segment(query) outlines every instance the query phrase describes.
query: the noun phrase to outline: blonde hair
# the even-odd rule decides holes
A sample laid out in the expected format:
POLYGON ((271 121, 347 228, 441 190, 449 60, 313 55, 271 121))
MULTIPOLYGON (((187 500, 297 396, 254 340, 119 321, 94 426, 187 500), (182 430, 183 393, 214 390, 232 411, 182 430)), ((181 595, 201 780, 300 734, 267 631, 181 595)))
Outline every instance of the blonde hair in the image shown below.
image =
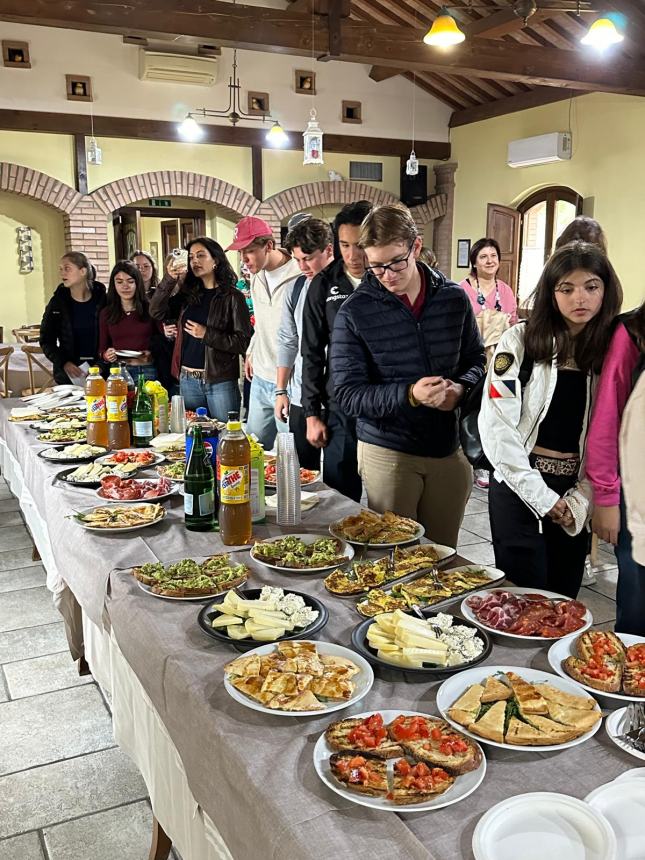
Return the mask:
POLYGON ((358 245, 362 248, 377 246, 383 246, 396 243, 410 244, 418 237, 418 230, 410 211, 405 205, 398 203, 378 206, 372 209, 362 222, 360 236, 358 245))

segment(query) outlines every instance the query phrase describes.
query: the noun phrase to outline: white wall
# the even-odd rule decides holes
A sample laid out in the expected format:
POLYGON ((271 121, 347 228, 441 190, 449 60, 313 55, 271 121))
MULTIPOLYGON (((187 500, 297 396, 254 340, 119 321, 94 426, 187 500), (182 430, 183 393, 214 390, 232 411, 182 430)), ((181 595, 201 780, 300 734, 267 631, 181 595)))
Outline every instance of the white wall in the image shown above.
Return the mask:
MULTIPOLYGON (((138 47, 123 44, 121 36, 7 23, 2 23, 2 39, 28 41, 30 49, 32 69, 0 69, 0 108, 83 114, 87 116, 89 133, 89 103, 66 100, 65 74, 89 75, 93 78, 94 114, 180 121, 189 109, 199 107, 224 108, 228 102, 227 85, 232 63, 232 51, 223 48, 217 84, 210 88, 138 80, 138 47)), ((412 84, 400 76, 378 84, 368 78, 369 65, 335 62, 313 64, 317 79, 316 108, 324 131, 351 135, 405 138, 411 134, 412 84), (362 101, 364 122, 358 126, 340 122, 342 99, 362 101)), ((250 51, 238 51, 238 58, 244 110, 248 90, 269 92, 271 112, 287 129, 304 129, 313 98, 293 92, 294 70, 312 68, 311 59, 250 51)), ((417 88, 416 95, 416 137, 420 140, 448 141, 451 108, 417 88)), ((253 128, 260 124, 246 122, 253 128)))

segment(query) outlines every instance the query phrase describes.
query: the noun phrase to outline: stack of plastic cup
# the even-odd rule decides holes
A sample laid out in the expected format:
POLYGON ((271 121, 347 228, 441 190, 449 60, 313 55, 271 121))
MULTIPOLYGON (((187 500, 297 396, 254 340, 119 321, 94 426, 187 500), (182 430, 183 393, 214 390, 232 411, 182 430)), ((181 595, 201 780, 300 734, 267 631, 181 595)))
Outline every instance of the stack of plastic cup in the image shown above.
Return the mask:
POLYGON ((185 433, 186 429, 186 421, 184 397, 180 395, 174 395, 171 400, 170 431, 173 433, 185 433))
POLYGON ((277 521, 279 525, 291 526, 301 523, 301 502, 300 467, 295 445, 294 435, 290 433, 277 433, 277 521))

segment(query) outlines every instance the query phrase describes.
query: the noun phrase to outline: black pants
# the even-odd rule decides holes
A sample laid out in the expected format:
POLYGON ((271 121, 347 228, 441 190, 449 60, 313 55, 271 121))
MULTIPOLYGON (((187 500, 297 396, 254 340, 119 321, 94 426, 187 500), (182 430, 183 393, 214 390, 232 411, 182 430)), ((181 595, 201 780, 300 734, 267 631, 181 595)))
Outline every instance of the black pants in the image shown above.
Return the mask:
POLYGON ((362 482, 358 472, 356 424, 355 420, 335 409, 330 409, 326 416, 329 441, 324 450, 323 469, 323 477, 325 483, 347 497, 359 502, 362 494, 362 482))
MULTIPOLYGON (((573 598, 577 597, 584 571, 584 566, 589 544, 589 535, 585 529, 579 536, 571 537, 548 517, 539 520, 517 495, 503 483, 491 476, 489 491, 489 513, 496 566, 504 572, 509 580, 517 586, 548 590, 573 598)), ((576 483, 576 477, 543 475, 545 483, 561 496, 576 483)))
POLYGON ((314 447, 307 441, 306 434, 307 429, 305 416, 302 407, 291 404, 289 408, 289 429, 294 435, 295 443, 299 461, 302 468, 313 470, 320 470, 320 449, 314 447))

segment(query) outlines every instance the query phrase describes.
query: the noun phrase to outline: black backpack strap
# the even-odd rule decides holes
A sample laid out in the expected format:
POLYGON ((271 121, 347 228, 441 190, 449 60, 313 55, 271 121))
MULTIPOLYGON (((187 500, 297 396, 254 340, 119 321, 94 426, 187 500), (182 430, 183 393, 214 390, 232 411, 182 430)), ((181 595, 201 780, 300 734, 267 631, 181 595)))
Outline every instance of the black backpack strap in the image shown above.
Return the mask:
POLYGON ((294 284, 292 295, 292 305, 294 312, 303 289, 306 282, 306 276, 301 274, 296 280, 294 284))

